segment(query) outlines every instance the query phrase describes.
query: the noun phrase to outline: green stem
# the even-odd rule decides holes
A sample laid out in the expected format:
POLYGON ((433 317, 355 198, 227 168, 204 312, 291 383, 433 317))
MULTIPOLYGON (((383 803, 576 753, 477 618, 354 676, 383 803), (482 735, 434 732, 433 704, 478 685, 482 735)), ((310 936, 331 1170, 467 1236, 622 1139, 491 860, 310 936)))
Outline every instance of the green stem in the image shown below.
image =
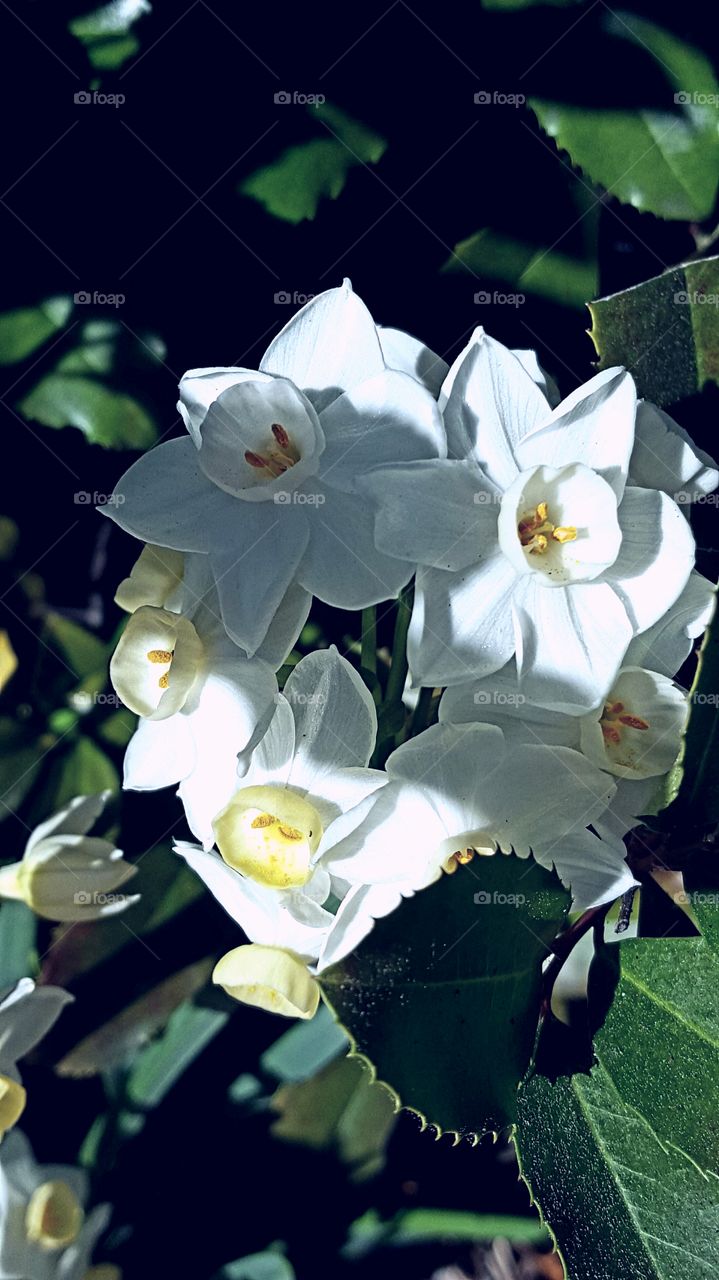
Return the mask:
POLYGON ((376 606, 370 606, 362 610, 361 631, 361 667, 375 675, 377 670, 377 644, 376 621, 376 606))
POLYGON ((402 591, 397 603, 397 612, 392 649, 392 660, 385 693, 385 703, 389 705, 401 701, 407 675, 408 667, 406 651, 407 637, 411 616, 414 591, 413 583, 409 583, 402 591))

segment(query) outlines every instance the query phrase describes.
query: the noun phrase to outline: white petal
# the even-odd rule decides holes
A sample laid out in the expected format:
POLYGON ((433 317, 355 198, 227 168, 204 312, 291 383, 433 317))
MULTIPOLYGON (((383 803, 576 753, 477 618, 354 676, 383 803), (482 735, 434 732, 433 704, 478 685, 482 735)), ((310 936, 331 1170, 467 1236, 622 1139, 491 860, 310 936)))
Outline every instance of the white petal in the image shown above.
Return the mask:
POLYGON ((506 755, 500 766, 482 779, 478 802, 482 806, 486 828, 505 850, 512 846, 521 855, 532 849, 537 857, 544 857, 563 836, 583 829, 601 816, 615 794, 614 781, 585 758, 580 752, 564 747, 547 747, 540 745, 519 745, 506 755))
POLYGON ((238 503, 211 483, 200 469, 197 450, 190 439, 184 438, 159 444, 138 460, 123 476, 114 489, 113 501, 98 508, 127 532, 147 542, 184 551, 209 552, 216 537, 225 538, 234 521, 238 503))
POLYGON ((286 785, 295 755, 295 722, 292 709, 283 694, 278 694, 276 700, 276 709, 266 732, 253 753, 250 767, 241 785, 267 785, 279 782, 286 785))
POLYGON ((716 462, 706 453, 695 445, 688 434, 666 413, 649 401, 640 401, 637 407, 635 441, 630 463, 631 483, 636 486, 659 489, 683 503, 712 492, 719 486, 719 472, 716 462))
POLYGON ((195 746, 187 717, 179 713, 162 721, 141 720, 125 752, 123 785, 126 789, 141 790, 154 790, 176 784, 189 774, 195 765, 195 746))
POLYGON ((675 603, 660 620, 632 640, 625 656, 626 665, 646 667, 670 677, 677 673, 692 650, 694 641, 702 634, 711 621, 716 606, 716 590, 713 584, 694 570, 690 575, 686 586, 675 603))
POLYGON ((322 775, 322 796, 312 793, 308 798, 322 816, 324 833, 317 855, 318 859, 325 859, 328 852, 357 827, 371 807, 372 799, 377 790, 387 784, 387 774, 382 770, 363 768, 345 768, 322 775))
POLYGON ((376 507, 375 540, 380 551, 414 563, 447 570, 464 569, 489 553, 497 538, 497 520, 500 507, 498 492, 473 465, 457 461, 436 459, 379 468, 360 478, 357 484, 360 493, 368 495, 376 507))
POLYGON ((235 507, 241 509, 243 537, 238 537, 237 524, 232 530, 233 542, 225 535, 223 546, 215 550, 211 558, 219 596, 223 620, 231 638, 252 657, 265 638, 274 617, 299 571, 309 540, 309 524, 302 508, 292 505, 235 502, 235 507))
POLYGON ((670 679, 652 671, 625 665, 619 673, 602 707, 580 721, 581 750, 600 767, 616 776, 634 779, 657 777, 668 772, 676 761, 688 715, 687 697, 670 679), (608 736, 608 728, 613 724, 613 736, 608 736))
POLYGON ((439 686, 464 682, 470 678, 499 670, 511 657, 516 646, 510 605, 519 578, 504 554, 498 553, 491 558, 454 574, 436 569, 420 569, 416 577, 414 606, 408 639, 408 657, 414 685, 439 686))
POLYGON ((450 456, 461 458, 473 457, 500 490, 507 488, 517 475, 516 449, 523 437, 549 418, 550 412, 546 399, 520 362, 508 349, 479 330, 451 368, 440 398, 444 413, 450 456))
POLYGON ((201 430, 202 424, 213 402, 225 391, 243 381, 250 379, 257 381, 263 379, 263 375, 256 371, 234 367, 212 367, 188 370, 183 376, 179 385, 180 397, 177 408, 197 449, 202 445, 201 430))
POLYGON ((439 395, 442 384, 450 369, 446 362, 418 340, 405 332, 391 327, 378 326, 378 334, 385 362, 388 368, 406 373, 421 383, 436 399, 439 395))
POLYGON ((184 556, 179 552, 163 547, 148 545, 143 548, 128 577, 121 581, 113 598, 119 607, 130 613, 143 605, 166 606, 168 599, 182 582, 184 569, 184 556))
POLYGON ((267 349, 260 366, 263 371, 288 378, 305 391, 322 393, 324 402, 383 370, 384 362, 377 332, 370 313, 346 280, 341 287, 328 290, 316 296, 291 318, 267 349))
POLYGON ((360 824, 323 858, 323 864, 333 877, 338 877, 350 883, 363 885, 382 884, 415 888, 424 887, 434 879, 442 859, 442 849, 446 836, 445 828, 423 787, 416 787, 400 781, 392 781, 375 793, 360 824))
POLYGON ((632 628, 623 605, 609 585, 603 582, 583 583, 561 588, 545 587, 533 576, 522 578, 522 589, 515 594, 514 609, 518 630, 517 659, 521 690, 531 701, 551 709, 578 714, 598 704, 608 691, 621 665, 632 634, 632 628))
POLYGON ((625 861, 626 849, 621 841, 607 837, 600 839, 590 831, 577 831, 555 843, 545 856, 536 857, 541 864, 549 868, 553 865, 562 882, 571 889, 573 896, 572 911, 580 912, 601 904, 614 901, 638 883, 634 878, 625 861))
POLYGON ((355 950, 372 929, 375 921, 389 914, 399 906, 405 896, 411 896, 412 891, 407 886, 405 895, 397 886, 389 884, 355 885, 343 900, 334 918, 319 956, 316 968, 318 974, 323 972, 355 950))
POLYGON ((326 486, 320 495, 324 501, 316 507, 311 524, 310 542, 297 575, 300 584, 327 604, 346 609, 360 609, 381 601, 395 598, 411 576, 411 565, 378 551, 374 539, 374 513, 366 499, 354 494, 347 494, 326 486))
POLYGON ((635 385, 630 375, 624 369, 608 369, 598 374, 564 400, 554 411, 549 422, 524 437, 517 449, 516 456, 521 469, 542 465, 560 467, 576 462, 581 463, 599 473, 612 487, 619 499, 624 491, 634 438, 636 403, 635 385))
POLYGON ((405 374, 388 370, 358 385, 335 400, 319 417, 326 444, 319 471, 320 477, 335 489, 353 491, 356 478, 375 466, 446 456, 446 442, 442 418, 435 401, 425 389, 405 374))
POLYGON ((422 788, 440 818, 447 837, 452 838, 475 831, 482 825, 484 813, 483 782, 486 776, 502 765, 505 755, 504 733, 498 727, 486 724, 468 724, 462 725, 436 724, 398 748, 389 757, 385 766, 390 779, 399 779, 422 788))
POLYGON ((54 835, 83 835, 87 833, 101 814, 111 794, 108 790, 91 796, 79 796, 72 800, 70 804, 36 827, 27 841, 25 853, 29 853, 38 842, 54 835))
POLYGON ((322 797, 324 776, 340 768, 366 766, 375 746, 377 723, 375 703, 366 686, 349 662, 333 646, 327 650, 319 650, 303 658, 293 670, 285 685, 284 695, 293 711, 295 723, 295 753, 289 783, 322 797))
POLYGON ((553 746, 579 747, 579 730, 580 718, 536 706, 521 692, 515 662, 512 661, 499 671, 482 679, 446 689, 439 704, 439 723, 461 724, 473 722, 495 724, 502 728, 508 745, 523 742, 530 744, 542 743, 553 746))
POLYGON ((619 521, 622 531, 622 545, 617 559, 605 575, 625 605, 635 634, 642 632, 659 620, 675 602, 684 588, 694 566, 695 544, 688 522, 677 505, 663 493, 653 490, 628 487, 618 510, 619 521))
POLYGON ((517 359, 542 392, 552 408, 559 404, 561 397, 556 382, 539 363, 537 353, 531 349, 512 349, 512 353, 517 359))
POLYGON ((238 756, 251 740, 258 722, 265 719, 270 709, 274 710, 277 682, 269 667, 259 661, 244 660, 238 655, 236 659, 213 666, 205 678, 196 708, 186 716, 195 746, 195 766, 181 783, 179 792, 190 828, 207 849, 214 844, 212 821, 229 802, 238 787, 238 756))
POLYGON ((271 622, 266 635, 257 652, 257 657, 268 663, 273 670, 278 670, 285 661, 295 644, 307 620, 312 602, 312 595, 296 583, 292 583, 285 594, 271 622))
POLYGON ((0 1004, 0 1071, 9 1075, 14 1069, 16 1062, 24 1057, 51 1029, 65 1006, 75 998, 63 989, 52 986, 35 986, 31 979, 25 978, 15 984, 11 991, 5 994, 0 1004))

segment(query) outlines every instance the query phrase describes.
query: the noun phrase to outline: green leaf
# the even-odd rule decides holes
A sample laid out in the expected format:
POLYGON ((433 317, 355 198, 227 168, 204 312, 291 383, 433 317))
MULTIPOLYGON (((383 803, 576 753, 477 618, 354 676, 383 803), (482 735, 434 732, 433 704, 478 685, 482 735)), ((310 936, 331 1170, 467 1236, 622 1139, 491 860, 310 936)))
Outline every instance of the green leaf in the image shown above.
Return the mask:
POLYGON ((294 224, 315 217, 322 197, 336 199, 344 188, 349 171, 358 165, 378 163, 387 147, 385 140, 328 102, 312 108, 312 113, 326 128, 327 136, 291 147, 280 155, 277 160, 253 173, 240 186, 241 193, 259 201, 271 215, 294 224))
POLYGON ((25 903, 18 901, 7 901, 0 906, 0 989, 14 985, 20 978, 34 974, 37 966, 37 959, 35 947, 37 927, 37 919, 32 911, 25 903))
POLYGON ((719 1121, 714 1088, 719 1070, 719 955, 703 938, 691 939, 635 939, 621 944, 622 972, 614 1003, 595 1044, 597 1061, 590 1074, 561 1078, 554 1084, 535 1075, 520 1091, 517 1142, 524 1175, 561 1248, 571 1280, 613 1280, 626 1273, 629 1258, 633 1280, 712 1280, 719 1269, 719 1121))
POLYGON ((41 767, 48 744, 43 745, 29 736, 25 729, 16 723, 11 717, 0 716, 0 808, 0 821, 18 808, 32 788, 41 767))
MULTIPOLYGON (((456 272, 467 268, 475 274, 503 282, 518 292, 508 296, 521 299, 510 304, 520 308, 524 301, 523 293, 528 292, 568 306, 582 307, 597 290, 597 268, 595 262, 584 262, 550 249, 533 246, 485 228, 456 245, 452 255, 441 268, 445 272, 456 272)), ((481 290, 475 294, 475 301, 489 303, 493 300, 492 294, 481 290)))
POLYGON ((118 792, 120 788, 119 776, 114 765, 101 749, 88 736, 80 735, 62 759, 59 765, 56 787, 53 795, 52 806, 53 812, 62 808, 78 795, 90 795, 106 790, 118 792))
POLYGON ((108 664, 110 654, 104 642, 79 624, 57 613, 50 611, 45 615, 46 641, 49 637, 69 665, 78 680, 105 670, 108 664))
POLYGON ((295 1280, 295 1273, 290 1264, 282 1254, 273 1250, 251 1255, 226 1265, 220 1273, 220 1280, 295 1280))
POLYGON ((589 304, 593 325, 590 333, 599 357, 600 370, 622 363, 633 374, 640 395, 660 405, 670 405, 701 390, 706 384, 719 382, 719 257, 713 257, 677 267, 628 290, 605 297, 589 304))
POLYGON ((492 1240, 499 1236, 516 1244, 536 1245, 549 1242, 546 1229, 535 1219, 509 1215, 487 1215, 447 1209, 419 1208, 401 1212, 388 1221, 382 1221, 377 1210, 372 1209, 351 1224, 348 1241, 342 1250, 343 1256, 352 1259, 360 1258, 378 1246, 416 1244, 439 1241, 451 1243, 473 1243, 492 1240))
POLYGON ((530 97, 529 102, 544 129, 587 177, 627 204, 667 219, 700 220, 711 216, 719 180, 718 87, 710 62, 701 52, 651 22, 623 13, 612 20, 610 29, 614 35, 630 40, 647 51, 667 80, 667 100, 675 109, 595 109, 585 106, 569 106, 530 97))
POLYGON ((308 1021, 296 1023, 285 1033, 261 1056, 260 1063, 263 1071, 286 1083, 296 1083, 308 1079, 330 1063, 341 1053, 346 1053, 348 1048, 347 1036, 334 1020, 326 1006, 321 1005, 314 1017, 308 1021))
POLYGON ((152 10, 148 0, 111 0, 111 2, 92 12, 74 19, 69 24, 70 32, 85 45, 91 65, 100 70, 116 69, 137 52, 140 43, 131 32, 131 27, 138 18, 152 10))
POLYGON ((55 373, 47 375, 19 404, 19 409, 29 419, 54 428, 73 426, 81 430, 89 442, 116 449, 147 449, 154 443, 157 437, 156 426, 146 410, 130 396, 114 390, 88 377, 55 373))
POLYGON ((7 365, 24 360, 39 348, 51 337, 65 326, 72 310, 72 300, 66 296, 58 296, 49 299, 35 307, 17 309, 0 315, 0 365, 7 365))
POLYGON ((388 917, 377 922, 371 934, 351 956, 322 976, 323 993, 360 1054, 368 1058, 379 1079, 392 1089, 400 1104, 417 1112, 428 1124, 462 1135, 498 1130, 515 1119, 517 1088, 529 1065, 536 1033, 541 993, 541 966, 566 918, 570 899, 557 877, 531 860, 501 855, 478 859, 406 901, 388 917))
POLYGON ((130 711, 123 709, 114 712, 104 721, 99 725, 97 731, 102 740, 115 747, 123 748, 127 746, 137 728, 138 720, 130 711))
POLYGON ((145 1109, 157 1106, 186 1069, 227 1023, 229 1013, 186 1002, 173 1012, 162 1036, 146 1048, 134 1062, 127 1081, 127 1100, 132 1105, 145 1109))

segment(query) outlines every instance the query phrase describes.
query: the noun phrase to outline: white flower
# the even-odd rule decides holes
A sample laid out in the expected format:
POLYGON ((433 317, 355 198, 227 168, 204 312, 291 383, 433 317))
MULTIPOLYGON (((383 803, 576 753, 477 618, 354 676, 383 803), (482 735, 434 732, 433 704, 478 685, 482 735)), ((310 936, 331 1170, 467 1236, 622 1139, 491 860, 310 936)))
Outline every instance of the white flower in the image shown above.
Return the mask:
POLYGON ((521 742, 507 743, 500 727, 477 723, 458 725, 439 723, 397 749, 387 760, 388 785, 374 796, 360 822, 333 850, 333 872, 351 883, 394 885, 403 895, 422 888, 437 878, 443 868, 451 871, 477 854, 488 855, 513 850, 523 858, 532 853, 541 866, 552 867, 574 891, 576 909, 597 899, 595 883, 587 884, 586 869, 600 865, 602 885, 615 884, 623 864, 624 848, 606 846, 585 828, 599 819, 615 793, 614 781, 574 749, 521 742))
POLYGON ((110 1216, 109 1205, 98 1206, 86 1216, 85 1207, 88 1191, 88 1178, 83 1170, 68 1165, 37 1165, 27 1139, 19 1130, 14 1130, 0 1146, 0 1280, 83 1280, 87 1273, 92 1251, 110 1216))
POLYGON ((672 607, 652 626, 632 640, 625 656, 625 662, 629 665, 645 667, 670 677, 676 675, 692 650, 694 642, 702 635, 711 622, 716 607, 716 587, 699 573, 693 570, 684 589, 672 607))
MULTIPOLYGON (((254 944, 285 953, 318 971, 352 949, 371 927, 374 918, 398 903, 399 894, 384 886, 350 887, 334 867, 334 845, 359 822, 373 794, 387 782, 383 772, 366 768, 377 735, 374 701, 351 666, 332 648, 303 658, 290 676, 269 729, 255 751, 248 771, 213 824, 221 856, 181 842, 176 847, 254 944), (344 899, 336 913, 325 905, 332 899, 344 899)), ((267 965, 280 964, 280 958, 262 951, 241 950, 227 976, 229 963, 221 972, 228 990, 257 986, 265 1008, 270 981, 247 981, 248 963, 256 967, 250 971, 264 973, 267 965)), ((292 982, 297 968, 281 960, 281 970, 292 982)))
POLYGON ((190 437, 161 444, 138 461, 121 480, 116 491, 122 501, 101 508, 126 530, 152 544, 209 554, 227 631, 250 655, 258 649, 285 594, 292 584, 330 604, 354 610, 397 595, 410 576, 410 568, 375 547, 372 508, 354 486, 360 474, 387 463, 442 456, 447 451, 440 413, 431 395, 408 375, 386 368, 373 319, 348 284, 317 296, 294 317, 266 351, 258 371, 220 368, 189 371, 181 381, 179 407, 190 437))
POLYGON ((654 672, 636 667, 622 667, 603 706, 580 720, 580 740, 582 752, 599 766, 618 777, 636 780, 659 777, 667 773, 676 761, 688 715, 687 696, 671 680, 654 672))
POLYGON ((0 1137, 17 1122, 25 1108, 26 1096, 16 1062, 27 1055, 44 1037, 54 1024, 66 1004, 74 999, 68 992, 53 986, 38 986, 27 976, 20 980, 10 989, 0 995, 0 1137))
POLYGON ((249 659, 227 635, 220 615, 217 594, 206 557, 187 555, 174 602, 178 611, 138 602, 143 596, 137 586, 133 594, 135 608, 110 663, 111 682, 126 705, 143 717, 125 752, 124 787, 145 790, 177 784, 190 828, 208 849, 213 843, 212 820, 235 789, 239 757, 246 762, 274 712, 277 687, 274 671, 284 660, 307 613, 303 599, 301 617, 290 594, 277 612, 257 657, 249 659))
POLYGON ((4 867, 0 872, 0 896, 23 900, 39 916, 55 921, 69 922, 98 918, 119 913, 137 901, 138 897, 115 892, 135 874, 137 868, 123 860, 123 853, 109 841, 86 834, 97 820, 110 796, 110 791, 93 796, 76 798, 66 807, 38 826, 28 840, 22 860, 4 867))
POLYGON ((537 704, 568 711, 587 711, 607 693, 632 637, 653 626, 678 598, 693 568, 694 544, 688 524, 677 505, 662 491, 626 486, 634 438, 635 394, 633 381, 624 370, 605 370, 562 402, 554 411, 520 362, 503 346, 479 332, 450 371, 441 395, 451 458, 384 467, 358 481, 358 488, 377 503, 376 541, 383 550, 420 564, 408 649, 415 684, 450 685, 497 671, 515 654, 523 692, 537 704))

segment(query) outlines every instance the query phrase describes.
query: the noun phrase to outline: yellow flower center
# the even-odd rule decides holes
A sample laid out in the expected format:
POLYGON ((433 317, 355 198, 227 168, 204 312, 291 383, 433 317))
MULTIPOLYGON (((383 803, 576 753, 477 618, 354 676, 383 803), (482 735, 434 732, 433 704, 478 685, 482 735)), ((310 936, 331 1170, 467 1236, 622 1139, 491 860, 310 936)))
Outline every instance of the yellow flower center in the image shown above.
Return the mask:
POLYGON ((573 526, 554 525, 549 519, 548 504, 542 500, 534 509, 524 513, 519 520, 517 531, 522 546, 531 554, 543 554, 547 552, 550 538, 561 544, 575 540, 577 536, 577 528, 573 526))
POLYGON ((0 1136, 15 1125, 24 1111, 26 1103, 26 1092, 23 1086, 5 1075, 0 1074, 0 1136))
POLYGON ((48 1251, 65 1248, 76 1240, 82 1228, 84 1217, 83 1209, 71 1188, 64 1181, 48 1181, 35 1189, 27 1206, 25 1217, 25 1227, 27 1240, 48 1251))
POLYGON ((458 849, 450 854, 442 864, 442 869, 448 874, 454 874, 460 866, 465 866, 470 864, 476 856, 493 856, 496 851, 496 843, 488 837, 482 836, 476 839, 475 845, 458 849))
POLYGON ((650 729, 650 723, 644 719, 627 711, 622 701, 614 701, 606 704, 599 723, 605 740, 608 744, 617 745, 621 742, 624 727, 642 731, 650 729))
POLYGON ((323 834, 321 819, 312 805, 300 795, 282 786, 270 785, 262 787, 246 787, 237 792, 230 803, 214 820, 213 827, 221 855, 228 864, 260 884, 280 889, 299 887, 307 883, 312 873, 312 860, 323 834))
POLYGON ((268 479, 273 479, 283 474, 300 460, 300 455, 289 434, 281 424, 275 423, 270 427, 273 439, 263 453, 252 451, 245 451, 244 456, 246 462, 255 469, 265 471, 268 479))
POLYGON ((162 690, 169 688, 169 670, 172 664, 173 652, 169 650, 154 649, 147 652, 147 658, 150 663, 167 666, 167 670, 159 677, 158 684, 162 690))

